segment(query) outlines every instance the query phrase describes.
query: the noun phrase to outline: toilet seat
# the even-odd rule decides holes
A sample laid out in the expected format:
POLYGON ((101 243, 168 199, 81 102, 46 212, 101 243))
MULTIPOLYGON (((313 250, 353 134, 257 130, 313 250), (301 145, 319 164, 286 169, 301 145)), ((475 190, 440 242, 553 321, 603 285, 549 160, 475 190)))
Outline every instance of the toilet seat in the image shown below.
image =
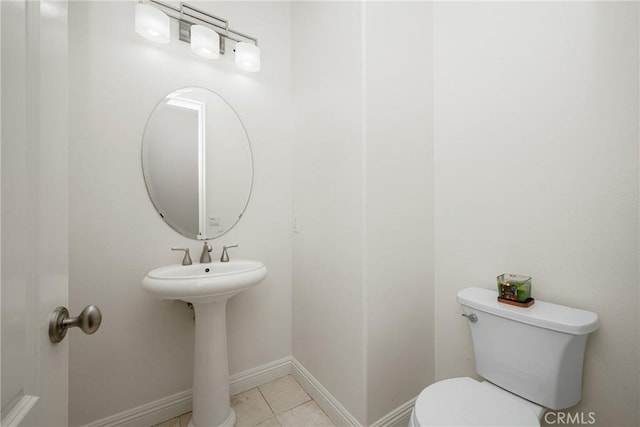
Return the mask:
POLYGON ((541 407, 502 390, 492 384, 484 382, 479 382, 471 378, 464 377, 444 380, 433 384, 423 390, 417 398, 413 412, 410 424, 416 427, 439 426, 520 426, 539 427, 540 425, 536 409, 541 407))

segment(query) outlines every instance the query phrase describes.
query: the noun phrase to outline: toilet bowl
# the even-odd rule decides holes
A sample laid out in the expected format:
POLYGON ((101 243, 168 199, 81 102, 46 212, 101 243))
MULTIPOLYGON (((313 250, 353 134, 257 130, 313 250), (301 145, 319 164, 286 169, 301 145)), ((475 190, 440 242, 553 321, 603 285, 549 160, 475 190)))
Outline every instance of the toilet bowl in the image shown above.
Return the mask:
POLYGON ((540 426, 540 421, 547 408, 557 410, 573 406, 581 400, 583 361, 588 335, 598 328, 598 318, 595 313, 541 301, 528 308, 516 307, 498 302, 496 291, 479 288, 467 288, 458 293, 457 298, 470 329, 473 344, 476 372, 487 381, 480 382, 468 377, 447 379, 434 383, 423 390, 417 398, 408 427, 449 426, 540 426))
POLYGON ((480 382, 468 377, 443 380, 433 384, 423 390, 418 397, 408 427, 447 426, 473 426, 538 427, 545 408, 514 395, 488 382, 480 382))

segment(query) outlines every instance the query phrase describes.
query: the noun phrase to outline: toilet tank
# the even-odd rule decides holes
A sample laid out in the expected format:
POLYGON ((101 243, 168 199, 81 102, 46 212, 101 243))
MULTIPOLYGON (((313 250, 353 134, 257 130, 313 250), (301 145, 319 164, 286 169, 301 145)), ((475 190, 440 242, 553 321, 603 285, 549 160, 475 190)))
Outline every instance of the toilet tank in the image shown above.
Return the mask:
POLYGON ((537 301, 531 307, 521 308, 497 302, 497 291, 478 288, 468 288, 458 292, 457 299, 466 315, 475 314, 478 321, 469 321, 474 350, 477 373, 490 382, 517 395, 547 408, 558 410, 573 406, 581 400, 583 363, 588 334, 598 329, 598 318, 595 313, 559 305, 537 301))

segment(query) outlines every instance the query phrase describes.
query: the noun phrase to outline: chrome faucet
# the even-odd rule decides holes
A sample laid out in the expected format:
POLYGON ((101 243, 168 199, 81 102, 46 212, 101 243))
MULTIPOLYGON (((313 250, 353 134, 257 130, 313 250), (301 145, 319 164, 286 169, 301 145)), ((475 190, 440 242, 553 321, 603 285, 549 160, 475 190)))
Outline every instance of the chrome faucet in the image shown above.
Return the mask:
POLYGON ((210 252, 212 251, 212 247, 209 245, 207 241, 205 241, 204 244, 200 258, 200 263, 211 263, 211 259, 210 252))
POLYGON ((227 250, 231 248, 235 248, 238 247, 238 244, 234 244, 236 245, 224 246, 223 247, 223 251, 220 260, 220 262, 229 262, 230 259, 229 258, 227 250))
POLYGON ((182 265, 192 265, 192 260, 191 260, 189 248, 182 248, 172 247, 171 250, 174 251, 184 251, 185 253, 184 257, 182 261, 182 265))

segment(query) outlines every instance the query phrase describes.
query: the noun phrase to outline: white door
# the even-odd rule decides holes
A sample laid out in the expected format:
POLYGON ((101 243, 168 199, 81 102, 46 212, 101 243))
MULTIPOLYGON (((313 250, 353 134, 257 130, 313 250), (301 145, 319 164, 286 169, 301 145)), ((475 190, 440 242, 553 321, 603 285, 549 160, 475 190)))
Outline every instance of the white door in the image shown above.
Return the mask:
POLYGON ((50 342, 48 335, 49 316, 57 306, 68 306, 68 162, 67 1, 18 1, 0 1, 1 126, 0 151, 1 166, 0 263, 1 289, 1 377, 2 425, 68 426, 68 338, 57 344, 50 342))

